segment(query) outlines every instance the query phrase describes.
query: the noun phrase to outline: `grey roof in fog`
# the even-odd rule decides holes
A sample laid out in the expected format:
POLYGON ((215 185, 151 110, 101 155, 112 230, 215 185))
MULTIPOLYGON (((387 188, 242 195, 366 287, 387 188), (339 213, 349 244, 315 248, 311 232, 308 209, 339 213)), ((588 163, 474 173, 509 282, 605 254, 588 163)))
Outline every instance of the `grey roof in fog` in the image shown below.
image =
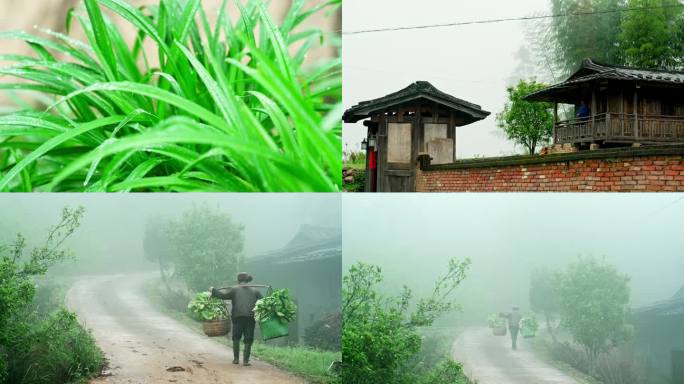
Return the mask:
POLYGON ((679 298, 684 299, 684 286, 682 286, 682 287, 673 297, 673 299, 677 299, 679 298))
POLYGON ((675 316, 684 315, 684 286, 669 300, 660 302, 647 306, 639 308, 634 310, 634 314, 638 316, 675 316))
POLYGON ((339 257, 341 258, 342 253, 341 230, 337 228, 324 227, 308 225, 302 225, 294 237, 282 248, 276 250, 270 251, 246 260, 246 263, 259 262, 270 262, 276 264, 286 264, 339 257))

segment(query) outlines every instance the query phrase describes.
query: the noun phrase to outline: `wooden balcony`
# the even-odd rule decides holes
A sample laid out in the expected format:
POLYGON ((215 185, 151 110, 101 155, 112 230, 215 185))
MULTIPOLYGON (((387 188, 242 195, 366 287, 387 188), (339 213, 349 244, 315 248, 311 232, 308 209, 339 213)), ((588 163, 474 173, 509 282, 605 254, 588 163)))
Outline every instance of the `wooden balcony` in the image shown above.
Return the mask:
POLYGON ((606 113, 587 118, 581 118, 560 122, 555 125, 554 144, 603 142, 618 143, 684 143, 684 116, 669 116, 641 115, 614 113, 606 113))

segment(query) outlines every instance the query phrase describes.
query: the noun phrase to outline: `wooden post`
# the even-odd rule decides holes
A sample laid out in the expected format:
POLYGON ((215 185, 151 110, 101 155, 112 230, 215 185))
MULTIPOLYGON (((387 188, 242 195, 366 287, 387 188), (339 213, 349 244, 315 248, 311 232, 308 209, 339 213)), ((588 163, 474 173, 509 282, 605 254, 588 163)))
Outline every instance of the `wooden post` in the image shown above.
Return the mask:
POLYGON ((596 89, 594 86, 592 89, 591 111, 591 133, 592 139, 594 139, 596 135, 596 128, 595 121, 597 100, 596 99, 596 89))
POLYGON ((624 97, 624 86, 621 86, 620 91, 620 111, 621 127, 620 136, 624 136, 624 124, 625 120, 624 105, 625 102, 624 97))
POLYGON ((633 129, 634 133, 634 140, 636 141, 638 137, 638 131, 639 133, 638 124, 639 124, 638 117, 638 90, 639 86, 638 83, 635 87, 633 99, 634 117, 634 125, 633 129))
POLYGON ((553 144, 556 144, 557 140, 556 129, 557 129, 558 119, 558 103, 556 99, 554 99, 554 111, 553 130, 553 144))
POLYGON ((449 111, 449 123, 448 132, 451 132, 451 135, 453 139, 453 154, 452 161, 455 162, 456 160, 456 126, 454 113, 453 111, 449 111))

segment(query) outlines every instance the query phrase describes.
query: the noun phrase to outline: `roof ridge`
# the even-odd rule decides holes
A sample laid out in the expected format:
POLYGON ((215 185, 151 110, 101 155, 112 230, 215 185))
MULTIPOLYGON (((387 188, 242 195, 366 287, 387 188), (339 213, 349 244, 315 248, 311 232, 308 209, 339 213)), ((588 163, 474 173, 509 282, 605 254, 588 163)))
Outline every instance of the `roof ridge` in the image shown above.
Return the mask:
POLYGON ((679 70, 661 69, 656 69, 642 68, 623 65, 613 64, 609 64, 595 60, 590 58, 583 59, 582 67, 586 68, 585 63, 587 62, 596 66, 617 70, 617 69, 632 70, 639 71, 660 72, 678 74, 684 75, 684 71, 679 70))
POLYGON ((491 113, 483 109, 481 105, 476 104, 456 97, 442 91, 428 81, 424 80, 416 80, 406 87, 378 98, 360 102, 345 111, 343 118, 346 123, 355 122, 364 118, 368 117, 368 113, 375 111, 373 107, 382 108, 387 106, 401 103, 416 98, 421 98, 432 99, 432 101, 446 106, 451 109, 458 110, 470 117, 471 122, 484 119, 491 113))

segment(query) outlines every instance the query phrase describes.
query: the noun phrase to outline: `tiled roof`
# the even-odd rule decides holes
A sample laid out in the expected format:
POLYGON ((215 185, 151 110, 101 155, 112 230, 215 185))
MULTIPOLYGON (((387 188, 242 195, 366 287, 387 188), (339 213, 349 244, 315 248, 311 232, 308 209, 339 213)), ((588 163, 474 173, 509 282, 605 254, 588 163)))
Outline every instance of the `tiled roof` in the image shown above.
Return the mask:
POLYGON ((244 263, 262 262, 266 261, 276 264, 285 264, 331 258, 337 257, 341 257, 342 249, 341 232, 339 228, 332 228, 307 225, 303 225, 298 232, 289 243, 282 248, 268 252, 246 259, 244 263))
POLYGON ((684 85, 684 72, 651 70, 625 67, 601 64, 586 58, 578 71, 577 71, 565 81, 528 95, 525 99, 531 101, 548 101, 556 93, 564 89, 571 88, 582 83, 598 80, 605 80, 640 81, 652 83, 673 84, 680 84, 684 85))
POLYGON ((348 123, 354 123, 369 117, 375 112, 382 111, 389 107, 401 104, 418 99, 427 99, 445 106, 460 113, 465 115, 467 124, 484 119, 491 113, 484 110, 480 106, 455 97, 439 90, 430 83, 426 81, 418 81, 401 90, 376 99, 361 102, 349 109, 344 113, 343 120, 348 123))
POLYGON ((634 314, 638 316, 650 315, 661 316, 665 316, 684 315, 684 286, 669 300, 660 302, 645 307, 639 308, 634 311, 634 314))

